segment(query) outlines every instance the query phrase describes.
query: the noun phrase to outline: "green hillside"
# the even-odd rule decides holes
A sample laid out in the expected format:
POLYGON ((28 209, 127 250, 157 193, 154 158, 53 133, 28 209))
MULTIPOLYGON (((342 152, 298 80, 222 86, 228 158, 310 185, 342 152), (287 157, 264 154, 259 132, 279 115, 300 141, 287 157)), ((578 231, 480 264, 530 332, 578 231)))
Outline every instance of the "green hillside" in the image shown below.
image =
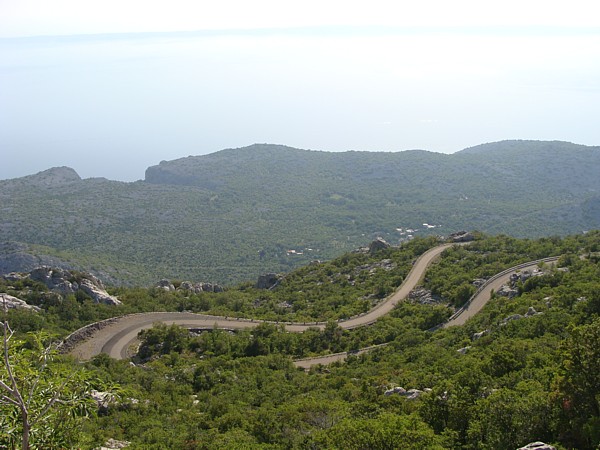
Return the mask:
MULTIPOLYGON (((600 231, 561 238, 519 239, 503 236, 481 236, 468 246, 449 248, 424 276, 424 286, 440 296, 434 304, 411 300, 402 302, 389 314, 370 326, 346 331, 330 321, 324 330, 311 329, 301 334, 287 333, 274 324, 263 324, 254 329, 233 333, 218 329, 193 335, 175 326, 158 325, 143 332, 139 359, 116 361, 103 354, 84 364, 58 357, 46 367, 51 380, 70 372, 69 395, 96 389, 113 395, 103 405, 88 401, 81 411, 61 402, 52 410, 73 412, 69 415, 56 413, 32 433, 33 444, 43 448, 95 448, 112 439, 129 442, 130 449, 390 449, 513 449, 541 440, 560 450, 572 448, 595 450, 600 444, 600 364, 600 231), (556 267, 545 267, 542 274, 517 283, 514 298, 496 295, 481 312, 463 326, 427 331, 460 304, 463 289, 512 265, 550 255, 560 256, 556 267), (327 367, 318 366, 305 373, 292 365, 293 357, 357 349, 377 342, 389 344, 327 367)), ((25 297, 42 311, 12 310, 6 317, 19 338, 28 339, 10 352, 18 372, 33 362, 25 358, 35 349, 35 340, 23 332, 47 330, 65 331, 100 318, 127 312, 184 309, 248 313, 271 317, 282 314, 280 302, 301 291, 306 308, 291 309, 289 319, 301 319, 309 309, 319 318, 319 309, 340 311, 380 284, 395 286, 416 256, 438 244, 435 239, 416 239, 410 244, 369 254, 353 253, 291 272, 262 305, 255 302, 259 293, 246 283, 221 293, 193 295, 160 289, 119 288, 122 306, 93 305, 84 295, 59 298, 46 292, 43 286, 26 281, 0 280, 0 292, 25 297), (382 261, 395 266, 389 270, 381 266, 382 261)), ((12 405, 0 401, 0 446, 18 446, 19 416, 12 405)))
MULTIPOLYGON (((82 179, 63 167, 20 179, 0 181, 0 242, 15 241, 29 245, 27 253, 62 259, 69 265, 92 271, 111 284, 129 283, 147 285, 164 277, 227 284, 255 278, 263 272, 283 272, 316 259, 327 259, 368 243, 378 235, 394 245, 412 235, 447 234, 464 228, 523 237, 566 234, 600 227, 600 149, 562 142, 506 141, 472 148, 450 155, 421 151, 390 153, 352 152, 337 153, 309 151, 264 144, 165 162, 147 169, 145 182, 123 183, 100 179, 82 179)), ((9 270, 12 262, 27 259, 7 252, 0 254, 0 269, 9 270)))

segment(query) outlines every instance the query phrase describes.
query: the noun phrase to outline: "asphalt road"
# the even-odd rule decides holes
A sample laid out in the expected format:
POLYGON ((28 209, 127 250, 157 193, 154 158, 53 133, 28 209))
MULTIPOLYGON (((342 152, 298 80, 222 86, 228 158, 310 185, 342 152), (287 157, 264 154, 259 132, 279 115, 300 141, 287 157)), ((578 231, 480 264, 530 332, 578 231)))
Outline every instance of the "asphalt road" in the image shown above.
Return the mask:
MULTIPOLYGON (((82 360, 89 359, 100 353, 105 353, 114 358, 119 359, 127 358, 132 355, 138 342, 137 338, 139 331, 152 327, 154 323, 159 322, 178 325, 189 328, 212 328, 237 329, 252 328, 263 322, 258 320, 236 319, 190 313, 162 312, 127 315, 122 317, 105 327, 97 331, 88 339, 74 347, 69 353, 82 360)), ((428 267, 442 252, 453 244, 443 244, 427 251, 416 260, 411 270, 402 284, 391 296, 367 313, 344 321, 339 321, 339 326, 345 329, 351 329, 371 324, 381 317, 389 313, 397 303, 407 297, 409 292, 417 285, 428 267)), ((347 357, 345 353, 337 355, 331 355, 296 362, 298 367, 308 367, 315 364, 326 364, 347 357)), ((284 328, 290 332, 302 332, 311 327, 324 328, 325 323, 287 323, 284 328)))

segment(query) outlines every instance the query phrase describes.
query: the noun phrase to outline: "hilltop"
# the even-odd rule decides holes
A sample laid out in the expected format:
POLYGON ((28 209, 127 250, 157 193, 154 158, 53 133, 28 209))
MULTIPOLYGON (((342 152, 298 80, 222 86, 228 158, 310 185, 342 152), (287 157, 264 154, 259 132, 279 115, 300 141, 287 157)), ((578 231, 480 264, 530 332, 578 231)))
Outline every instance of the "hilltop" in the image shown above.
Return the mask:
POLYGON ((61 259, 65 266, 88 270, 114 283, 150 284, 163 277, 228 284, 254 278, 265 272, 282 272, 317 259, 328 259, 381 237, 394 244, 421 235, 445 235, 460 229, 475 229, 494 234, 503 233, 525 238, 579 232, 600 227, 600 148, 555 141, 504 141, 475 147, 450 155, 417 150, 393 153, 308 151, 277 145, 261 144, 169 161, 148 168, 144 182, 124 183, 101 179, 81 179, 72 169, 60 168, 17 179, 0 181, 0 199, 3 215, 0 224, 0 242, 18 242, 28 247, 26 253, 61 259))

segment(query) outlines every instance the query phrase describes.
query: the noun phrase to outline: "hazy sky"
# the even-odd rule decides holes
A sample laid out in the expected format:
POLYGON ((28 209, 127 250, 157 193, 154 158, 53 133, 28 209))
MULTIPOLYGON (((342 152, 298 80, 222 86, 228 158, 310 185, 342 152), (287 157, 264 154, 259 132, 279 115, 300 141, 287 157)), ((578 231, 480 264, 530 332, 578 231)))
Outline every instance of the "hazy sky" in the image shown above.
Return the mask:
POLYGON ((418 148, 447 153, 477 144, 506 139, 565 140, 588 145, 600 145, 600 1, 446 1, 286 1, 120 0, 0 0, 0 179, 18 177, 63 164, 75 168, 82 177, 100 176, 127 181, 143 178, 145 167, 170 159, 265 142, 318 150, 370 150, 393 151, 418 148))

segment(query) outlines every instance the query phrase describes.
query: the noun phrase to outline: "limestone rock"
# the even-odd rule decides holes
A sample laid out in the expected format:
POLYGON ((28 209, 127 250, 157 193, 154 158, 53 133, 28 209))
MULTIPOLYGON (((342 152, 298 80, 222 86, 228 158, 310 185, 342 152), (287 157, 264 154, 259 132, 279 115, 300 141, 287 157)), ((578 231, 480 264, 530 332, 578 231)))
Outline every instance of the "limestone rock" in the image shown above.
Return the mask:
POLYGON ((256 286, 257 289, 272 289, 277 286, 280 282, 283 277, 275 273, 268 273, 266 274, 260 275, 257 281, 256 286))
POLYGON ((128 446, 131 444, 129 441, 121 441, 110 438, 105 442, 103 446, 99 447, 98 450, 119 450, 128 446))
POLYGON ((502 325, 504 325, 511 321, 515 320, 519 320, 525 317, 520 314, 515 314, 505 318, 502 323, 502 325))
POLYGON ((517 296, 518 296, 518 290, 510 287, 506 285, 502 285, 496 292, 497 295, 503 296, 508 298, 511 299, 517 296))
POLYGON ((62 295, 66 295, 73 294, 80 290, 85 293, 93 299, 95 303, 101 303, 111 305, 117 305, 122 304, 118 298, 108 294, 101 280, 89 273, 79 273, 76 275, 68 270, 57 268, 53 268, 46 266, 42 266, 32 270, 29 274, 29 278, 42 283, 46 285, 49 289, 62 295))
POLYGON ((440 297, 433 295, 431 291, 419 286, 416 287, 409 293, 408 298, 412 303, 415 303, 427 305, 433 305, 441 303, 443 301, 440 297))
POLYGON ((531 316, 538 314, 538 313, 534 308, 530 306, 528 309, 527 313, 524 315, 528 317, 531 316))
POLYGON ((474 333, 472 336, 472 340, 476 340, 481 338, 490 332, 489 331, 487 328, 486 330, 480 331, 482 332, 474 333))
POLYGON ((219 292, 223 292, 224 288, 217 284, 207 283, 201 283, 202 290, 206 292, 214 292, 218 293, 219 292))
POLYGON ((424 391, 417 389, 411 389, 407 390, 402 387, 397 386, 389 389, 384 392, 384 396, 390 396, 394 394, 397 394, 409 400, 414 400, 418 398, 424 391))
POLYGON ((370 254, 373 254, 379 251, 386 249, 390 247, 390 246, 391 245, 381 238, 377 238, 369 244, 369 250, 368 250, 370 254))
POLYGON ((46 266, 43 266, 36 268, 29 273, 29 278, 44 284, 51 290, 59 293, 63 295, 73 294, 77 291, 78 287, 77 283, 73 284, 69 279, 72 277, 70 272, 63 269, 46 266))
POLYGON ((193 283, 189 281, 184 281, 179 286, 178 290, 182 290, 194 293, 207 292, 223 292, 224 288, 218 284, 206 283, 207 282, 199 283, 193 283))
POLYGON ((170 281, 166 279, 162 279, 157 283, 156 287, 164 289, 166 291, 175 291, 175 287, 174 286, 170 281))
POLYGON ((474 237, 472 233, 464 231, 458 231, 460 232, 453 233, 449 235, 449 239, 453 242, 469 242, 474 240, 474 237))
POLYGON ((79 288, 93 299, 95 303, 100 303, 110 305, 118 305, 122 303, 117 297, 109 295, 103 288, 102 285, 95 282, 87 278, 85 278, 80 281, 79 288))
POLYGON ((0 310, 2 310, 5 306, 9 309, 24 309, 29 310, 35 312, 39 312, 40 308, 36 306, 27 304, 25 301, 13 296, 4 293, 0 293, 0 310))
POLYGON ((90 393, 90 397, 95 401, 99 411, 106 411, 110 405, 116 402, 115 396, 109 392, 105 392, 93 390, 90 393))
POLYGON ((521 447, 516 450, 555 450, 557 449, 553 446, 539 441, 531 443, 530 443, 523 447, 521 447))

